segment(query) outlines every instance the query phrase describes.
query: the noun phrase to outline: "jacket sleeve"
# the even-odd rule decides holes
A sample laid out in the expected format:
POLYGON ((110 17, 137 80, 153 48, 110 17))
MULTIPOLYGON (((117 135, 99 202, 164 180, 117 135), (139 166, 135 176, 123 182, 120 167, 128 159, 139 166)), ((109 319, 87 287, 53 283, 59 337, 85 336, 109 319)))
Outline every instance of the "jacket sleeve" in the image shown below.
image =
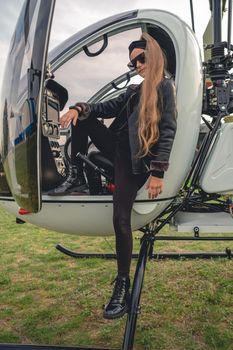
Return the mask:
POLYGON ((75 107, 81 107, 81 112, 79 116, 79 121, 85 120, 88 118, 110 118, 117 117, 127 101, 127 92, 121 94, 117 97, 109 100, 105 102, 99 103, 88 104, 88 103, 79 102, 75 104, 75 107))
POLYGON ((173 81, 170 79, 165 79, 162 86, 163 100, 163 110, 160 121, 159 125, 159 129, 160 135, 158 140, 154 146, 151 149, 152 154, 150 158, 150 169, 152 176, 163 178, 164 172, 168 169, 169 165, 169 159, 175 135, 177 125, 176 120, 177 116, 175 87, 173 81))

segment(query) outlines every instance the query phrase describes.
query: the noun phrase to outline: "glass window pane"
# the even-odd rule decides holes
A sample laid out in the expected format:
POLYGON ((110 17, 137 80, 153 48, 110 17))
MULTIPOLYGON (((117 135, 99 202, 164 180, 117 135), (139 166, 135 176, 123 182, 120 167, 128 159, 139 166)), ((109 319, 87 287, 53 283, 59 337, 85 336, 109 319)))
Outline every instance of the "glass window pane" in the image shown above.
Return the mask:
MULTIPOLYGON (((128 71, 127 64, 129 61, 128 47, 131 41, 139 39, 141 34, 141 28, 135 28, 108 37, 108 46, 102 53, 94 57, 89 57, 82 51, 73 57, 57 70, 54 72, 56 81, 65 87, 69 93, 69 99, 67 103, 67 107, 78 101, 86 102, 98 91, 110 82, 128 71)), ((96 52, 103 46, 103 39, 100 37, 100 41, 88 47, 88 48, 91 53, 96 52)))

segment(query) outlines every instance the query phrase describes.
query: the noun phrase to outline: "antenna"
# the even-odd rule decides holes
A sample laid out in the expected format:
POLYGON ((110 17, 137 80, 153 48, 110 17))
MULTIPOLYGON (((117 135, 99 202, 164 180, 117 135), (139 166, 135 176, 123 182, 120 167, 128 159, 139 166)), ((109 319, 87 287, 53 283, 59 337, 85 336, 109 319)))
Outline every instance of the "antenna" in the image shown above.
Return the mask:
POLYGON ((232 20, 232 0, 228 0, 228 28, 227 45, 228 51, 232 50, 231 49, 231 36, 232 20))
POLYGON ((193 6, 193 2, 194 1, 190 0, 190 8, 191 14, 192 28, 193 32, 195 33, 194 18, 193 6))

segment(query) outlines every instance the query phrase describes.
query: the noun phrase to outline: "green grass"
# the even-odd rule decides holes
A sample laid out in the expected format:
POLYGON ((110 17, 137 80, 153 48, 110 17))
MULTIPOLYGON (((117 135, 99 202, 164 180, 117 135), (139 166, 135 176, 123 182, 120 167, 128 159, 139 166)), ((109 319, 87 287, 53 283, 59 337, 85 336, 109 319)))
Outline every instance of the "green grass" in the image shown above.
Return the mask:
MULTIPOLYGON (((65 235, 45 230, 29 224, 16 225, 14 218, 0 208, 0 343, 24 343, 47 344, 73 346, 78 345, 104 347, 121 347, 124 330, 125 318, 114 321, 107 321, 102 318, 102 306, 109 298, 112 287, 110 283, 114 278, 116 262, 102 259, 86 259, 76 260, 62 254, 55 249, 57 242, 78 252, 110 252, 114 244, 114 237, 107 238, 95 237, 80 237, 65 235)), ((232 261, 227 259, 217 259, 205 260, 197 259, 195 260, 179 260, 151 261, 147 264, 143 291, 141 299, 142 309, 138 319, 134 350, 140 350, 233 350, 233 268, 232 261)), ((226 247, 233 248, 231 242, 156 242, 155 251, 224 251, 226 247)), ((135 251, 139 250, 139 241, 135 239, 135 251)), ((132 276, 137 262, 132 262, 132 276)), ((172 234, 167 227, 163 234, 172 234)), ((140 233, 136 232, 134 237, 140 237, 140 233)))

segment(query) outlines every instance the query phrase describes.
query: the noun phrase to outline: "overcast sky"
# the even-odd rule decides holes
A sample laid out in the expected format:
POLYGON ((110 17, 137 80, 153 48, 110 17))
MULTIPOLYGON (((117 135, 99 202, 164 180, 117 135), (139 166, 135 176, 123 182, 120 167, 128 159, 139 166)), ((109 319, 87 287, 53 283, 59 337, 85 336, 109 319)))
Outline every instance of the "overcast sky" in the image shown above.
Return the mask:
MULTIPOLYGON (((154 8, 166 10, 175 13, 191 26, 191 20, 189 4, 190 0, 102 0, 57 0, 56 3, 50 42, 50 48, 54 47, 68 37, 88 25, 106 17, 128 10, 140 8, 154 8)), ((10 41, 21 8, 23 4, 24 0, 0 0, 0 22, 1 26, 0 37, 0 94, 1 90, 2 78, 10 41)), ((207 23, 210 16, 208 0, 193 0, 194 7, 196 34, 200 42, 207 23)))

